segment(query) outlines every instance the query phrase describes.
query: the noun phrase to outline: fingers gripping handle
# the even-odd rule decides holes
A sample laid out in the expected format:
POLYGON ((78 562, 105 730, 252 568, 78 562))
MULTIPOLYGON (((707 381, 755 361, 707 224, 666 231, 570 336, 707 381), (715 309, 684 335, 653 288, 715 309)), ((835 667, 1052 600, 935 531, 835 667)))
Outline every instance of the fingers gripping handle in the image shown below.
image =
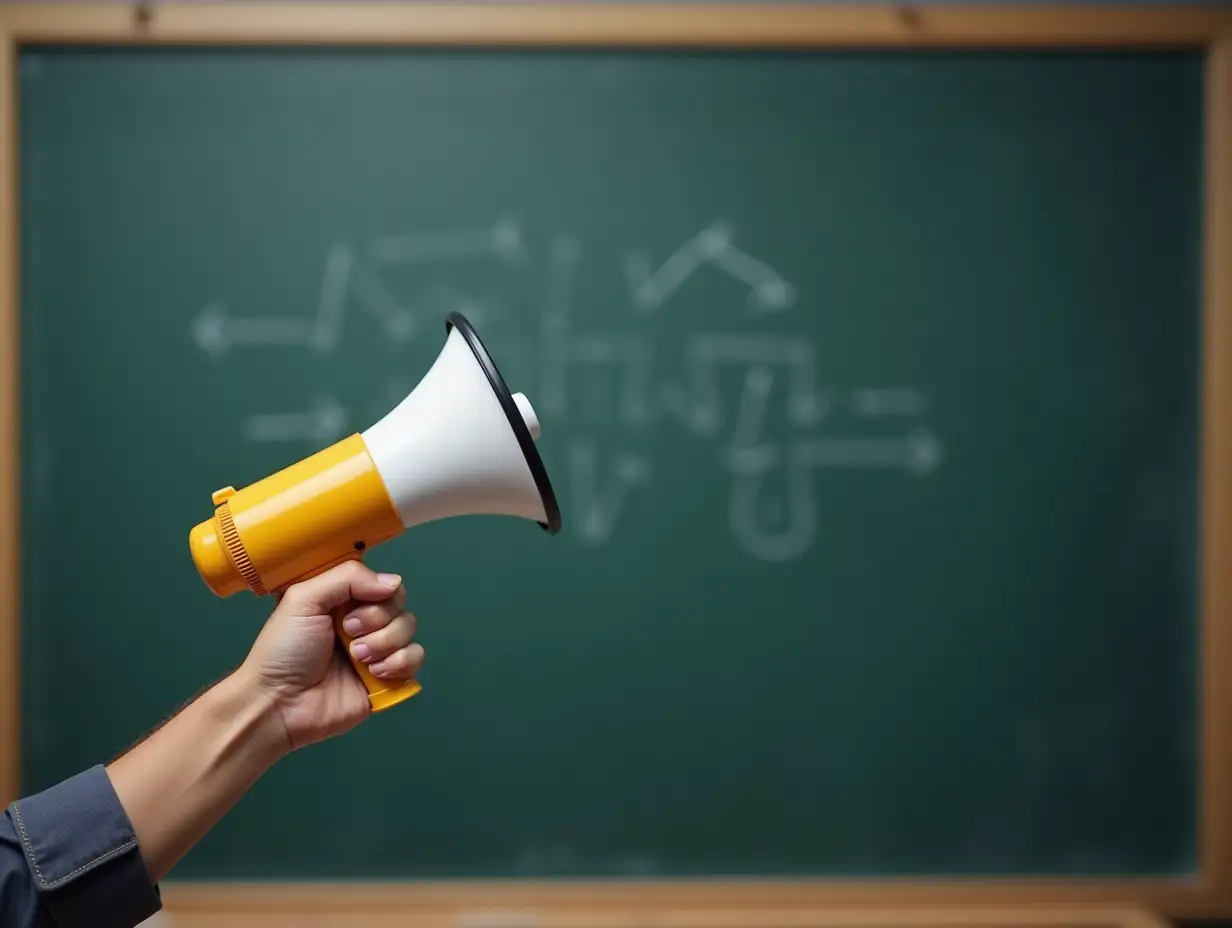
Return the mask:
MULTIPOLYGON (((345 605, 331 612, 336 634, 347 658, 367 690, 370 707, 373 712, 378 712, 398 704, 418 694, 423 686, 415 679, 398 683, 384 681, 374 676, 366 665, 354 658, 350 647, 354 637, 346 633, 341 625, 351 610, 345 605)), ((310 579, 341 563, 351 560, 363 560, 358 554, 351 554, 333 563, 325 565, 287 584, 287 588, 295 583, 310 579)))
POLYGON ((372 711, 377 712, 395 705, 418 694, 422 688, 421 684, 415 679, 398 683, 391 683, 375 677, 366 665, 355 659, 349 647, 354 639, 343 630, 342 623, 350 611, 346 606, 333 611, 334 627, 339 640, 344 648, 348 659, 366 688, 372 711))

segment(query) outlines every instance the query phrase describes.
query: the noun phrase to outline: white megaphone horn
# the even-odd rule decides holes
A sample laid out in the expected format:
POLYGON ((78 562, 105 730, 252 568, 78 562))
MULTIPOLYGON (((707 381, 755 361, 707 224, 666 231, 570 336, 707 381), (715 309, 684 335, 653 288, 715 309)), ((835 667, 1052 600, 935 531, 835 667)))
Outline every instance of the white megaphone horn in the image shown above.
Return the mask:
MULTIPOLYGON (((536 521, 551 535, 561 531, 561 512, 536 444, 541 424, 524 394, 512 394, 470 322, 459 312, 451 312, 446 319, 446 342, 431 368, 410 394, 377 423, 240 490, 227 486, 213 493, 214 515, 192 528, 188 545, 203 582, 217 595, 226 598, 246 588, 257 595, 279 592, 402 534, 408 527, 459 515, 505 515, 536 521)), ((416 680, 390 687, 352 657, 352 664, 366 685, 373 710, 386 708, 420 692, 416 680)), ((340 624, 346 610, 340 610, 335 626, 343 643, 351 643, 340 624)))

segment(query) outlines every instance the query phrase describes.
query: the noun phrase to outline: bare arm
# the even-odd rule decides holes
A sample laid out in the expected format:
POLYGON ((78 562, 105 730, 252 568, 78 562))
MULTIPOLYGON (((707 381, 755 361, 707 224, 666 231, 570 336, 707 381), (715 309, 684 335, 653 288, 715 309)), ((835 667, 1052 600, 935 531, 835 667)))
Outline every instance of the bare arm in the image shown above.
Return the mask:
MULTIPOLYGON (((50 820, 46 834, 65 835, 54 860, 70 860, 89 844, 99 845, 93 857, 100 862, 123 852, 133 836, 151 883, 159 882, 277 761, 299 748, 345 732, 362 722, 370 712, 366 689, 337 647, 332 613, 345 609, 352 653, 367 664, 374 675, 396 682, 413 678, 425 658, 421 645, 411 644, 416 622, 404 609, 405 591, 398 576, 378 575, 358 562, 348 562, 288 590, 266 623, 241 668, 214 685, 138 745, 106 767, 104 780, 93 770, 81 809, 110 827, 104 840, 95 822, 68 826, 65 812, 50 820), (115 793, 108 803, 107 781, 115 793)), ((153 904, 143 875, 139 881, 129 876, 130 910, 146 913, 153 904), (143 882, 146 899, 134 899, 143 882)), ((62 806, 67 793, 62 790, 31 809, 34 813, 62 806)), ((35 847, 25 880, 36 883, 38 853, 35 847)), ((55 887, 41 886, 45 905, 57 900, 55 887)), ((126 914, 107 924, 130 924, 126 914)))
POLYGON ((243 668, 212 687, 142 743, 106 768, 117 795, 131 821, 151 880, 158 882, 233 806, 272 765, 290 751, 286 730, 273 703, 243 668))

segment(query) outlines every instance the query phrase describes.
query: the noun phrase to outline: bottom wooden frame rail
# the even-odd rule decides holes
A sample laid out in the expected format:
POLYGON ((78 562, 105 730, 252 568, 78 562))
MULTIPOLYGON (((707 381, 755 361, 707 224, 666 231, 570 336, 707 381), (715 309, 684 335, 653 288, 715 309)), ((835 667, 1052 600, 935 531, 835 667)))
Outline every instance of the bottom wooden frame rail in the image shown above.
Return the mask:
POLYGON ((745 899, 733 884, 716 884, 713 900, 704 889, 681 894, 678 900, 663 897, 661 885, 644 893, 636 883, 589 893, 574 885, 558 893, 521 887, 506 894, 484 887, 451 886, 447 889, 392 883, 303 884, 169 883, 163 887, 164 911, 144 924, 144 928, 1168 928, 1170 922, 1134 904, 1037 902, 947 904, 770 902, 754 889, 745 899))

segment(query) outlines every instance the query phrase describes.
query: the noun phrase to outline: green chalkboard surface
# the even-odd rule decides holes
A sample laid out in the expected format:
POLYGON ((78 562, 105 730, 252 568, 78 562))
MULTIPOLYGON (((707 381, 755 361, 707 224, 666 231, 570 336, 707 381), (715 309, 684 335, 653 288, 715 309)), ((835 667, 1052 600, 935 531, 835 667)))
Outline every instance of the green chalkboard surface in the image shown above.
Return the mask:
POLYGON ((246 484, 373 422, 414 386, 441 349, 448 310, 467 312, 514 389, 527 392, 543 420, 542 450, 563 507, 564 532, 551 538, 532 523, 475 516, 426 526, 371 554, 372 565, 404 572, 428 657, 419 698, 279 765, 181 865, 179 878, 1179 873, 1196 867, 1196 471, 1199 411, 1202 60, 1184 54, 749 53, 33 48, 20 57, 24 791, 112 757, 243 657, 270 604, 247 595, 220 602, 199 582, 186 540, 219 486, 246 484))

